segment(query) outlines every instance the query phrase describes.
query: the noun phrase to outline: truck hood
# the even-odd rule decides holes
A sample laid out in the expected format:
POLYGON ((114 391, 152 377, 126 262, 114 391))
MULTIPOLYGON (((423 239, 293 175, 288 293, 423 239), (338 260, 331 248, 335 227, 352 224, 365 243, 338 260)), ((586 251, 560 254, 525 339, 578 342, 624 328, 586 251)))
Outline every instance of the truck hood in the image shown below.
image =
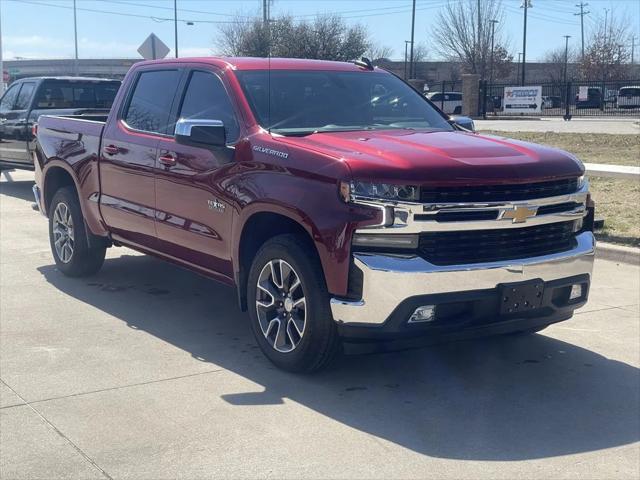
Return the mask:
POLYGON ((415 184, 460 185, 514 183, 524 183, 579 176, 584 173, 584 167, 578 159, 564 151, 540 145, 492 136, 486 136, 463 132, 427 132, 400 130, 316 133, 305 137, 280 137, 280 141, 290 146, 331 156, 346 163, 350 169, 355 180, 415 184))

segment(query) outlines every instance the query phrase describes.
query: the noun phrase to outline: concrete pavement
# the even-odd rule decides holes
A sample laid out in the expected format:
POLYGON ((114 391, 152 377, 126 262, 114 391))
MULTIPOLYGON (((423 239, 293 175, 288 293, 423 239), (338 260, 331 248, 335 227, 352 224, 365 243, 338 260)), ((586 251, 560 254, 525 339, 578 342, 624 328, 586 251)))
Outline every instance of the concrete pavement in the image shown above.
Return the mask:
POLYGON ((238 311, 233 290, 181 269, 124 248, 110 250, 102 272, 89 279, 69 279, 57 272, 49 251, 46 220, 31 210, 31 173, 12 173, 13 182, 0 182, 0 478, 69 478, 505 478, 638 478, 640 474, 640 327, 640 268, 598 260, 590 303, 572 319, 529 337, 506 337, 444 345, 421 350, 343 359, 333 370, 312 376, 296 376, 274 369, 256 347, 245 315, 238 311))
POLYGON ((477 130, 482 131, 491 130, 505 132, 545 132, 568 133, 594 133, 617 134, 625 134, 636 135, 640 134, 640 118, 608 118, 604 117, 584 118, 574 118, 570 121, 565 121, 560 117, 544 117, 534 120, 475 120, 477 130))

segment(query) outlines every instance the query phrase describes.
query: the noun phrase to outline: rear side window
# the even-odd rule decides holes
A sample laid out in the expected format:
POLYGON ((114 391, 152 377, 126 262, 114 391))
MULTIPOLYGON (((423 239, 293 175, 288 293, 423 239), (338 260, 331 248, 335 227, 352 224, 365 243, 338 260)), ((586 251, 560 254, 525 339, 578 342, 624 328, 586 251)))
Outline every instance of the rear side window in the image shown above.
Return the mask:
POLYGON ((239 137, 239 126, 229 97, 220 79, 212 73, 199 71, 194 71, 191 75, 180 112, 180 118, 193 119, 219 120, 223 122, 226 130, 227 142, 233 142, 239 137))
POLYGON ((179 83, 181 72, 177 70, 143 71, 138 78, 128 106, 123 118, 127 125, 134 129, 149 132, 166 134, 170 123, 170 114, 172 102, 179 83))
POLYGON ((16 110, 26 110, 29 106, 30 101, 32 96, 35 84, 32 81, 23 83, 14 108, 16 110))
POLYGON ((458 93, 453 93, 455 94, 450 94, 451 101, 452 100, 457 101, 461 101, 462 99, 462 95, 458 93))
POLYGON ((12 110, 17 98, 20 88, 21 84, 15 84, 10 87, 5 93, 0 104, 0 112, 7 112, 12 110))
POLYGON ((47 81, 40 89, 35 102, 34 108, 41 109, 94 108, 110 108, 112 104, 119 87, 119 83, 113 82, 83 82, 47 81))

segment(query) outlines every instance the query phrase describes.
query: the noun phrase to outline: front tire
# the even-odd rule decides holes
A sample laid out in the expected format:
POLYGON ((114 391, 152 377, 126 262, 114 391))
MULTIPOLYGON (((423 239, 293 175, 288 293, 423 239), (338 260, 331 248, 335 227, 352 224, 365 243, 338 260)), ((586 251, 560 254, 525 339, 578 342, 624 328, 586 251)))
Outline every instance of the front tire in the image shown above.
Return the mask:
POLYGON ((340 351, 341 345, 336 327, 330 311, 329 298, 321 266, 316 256, 308 254, 311 247, 301 236, 287 234, 275 237, 266 242, 258 252, 251 266, 248 278, 247 296, 252 329, 259 346, 267 358, 279 368, 293 372, 310 372, 319 370, 329 365, 340 351))
POLYGON ((94 274, 100 269, 104 261, 106 250, 106 246, 90 245, 84 220, 76 191, 71 187, 62 187, 54 195, 49 208, 49 234, 52 253, 58 269, 64 274, 71 277, 79 277, 94 274))

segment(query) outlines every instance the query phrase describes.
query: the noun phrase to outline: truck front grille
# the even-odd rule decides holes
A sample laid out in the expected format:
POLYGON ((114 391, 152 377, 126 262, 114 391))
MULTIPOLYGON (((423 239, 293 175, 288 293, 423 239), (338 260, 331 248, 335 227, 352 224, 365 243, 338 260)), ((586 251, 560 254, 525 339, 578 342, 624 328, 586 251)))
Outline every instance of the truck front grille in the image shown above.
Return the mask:
POLYGON ((578 178, 572 178, 552 181, 521 184, 482 186, 448 187, 422 187, 420 193, 421 203, 451 203, 507 201, 515 201, 557 196, 573 193, 578 189, 578 178))
POLYGON ((445 265, 499 261, 532 257, 562 252, 574 248, 576 244, 574 228, 574 221, 520 228, 495 229, 468 231, 434 232, 424 232, 420 234, 419 245, 420 255, 428 261, 436 265, 445 265))

